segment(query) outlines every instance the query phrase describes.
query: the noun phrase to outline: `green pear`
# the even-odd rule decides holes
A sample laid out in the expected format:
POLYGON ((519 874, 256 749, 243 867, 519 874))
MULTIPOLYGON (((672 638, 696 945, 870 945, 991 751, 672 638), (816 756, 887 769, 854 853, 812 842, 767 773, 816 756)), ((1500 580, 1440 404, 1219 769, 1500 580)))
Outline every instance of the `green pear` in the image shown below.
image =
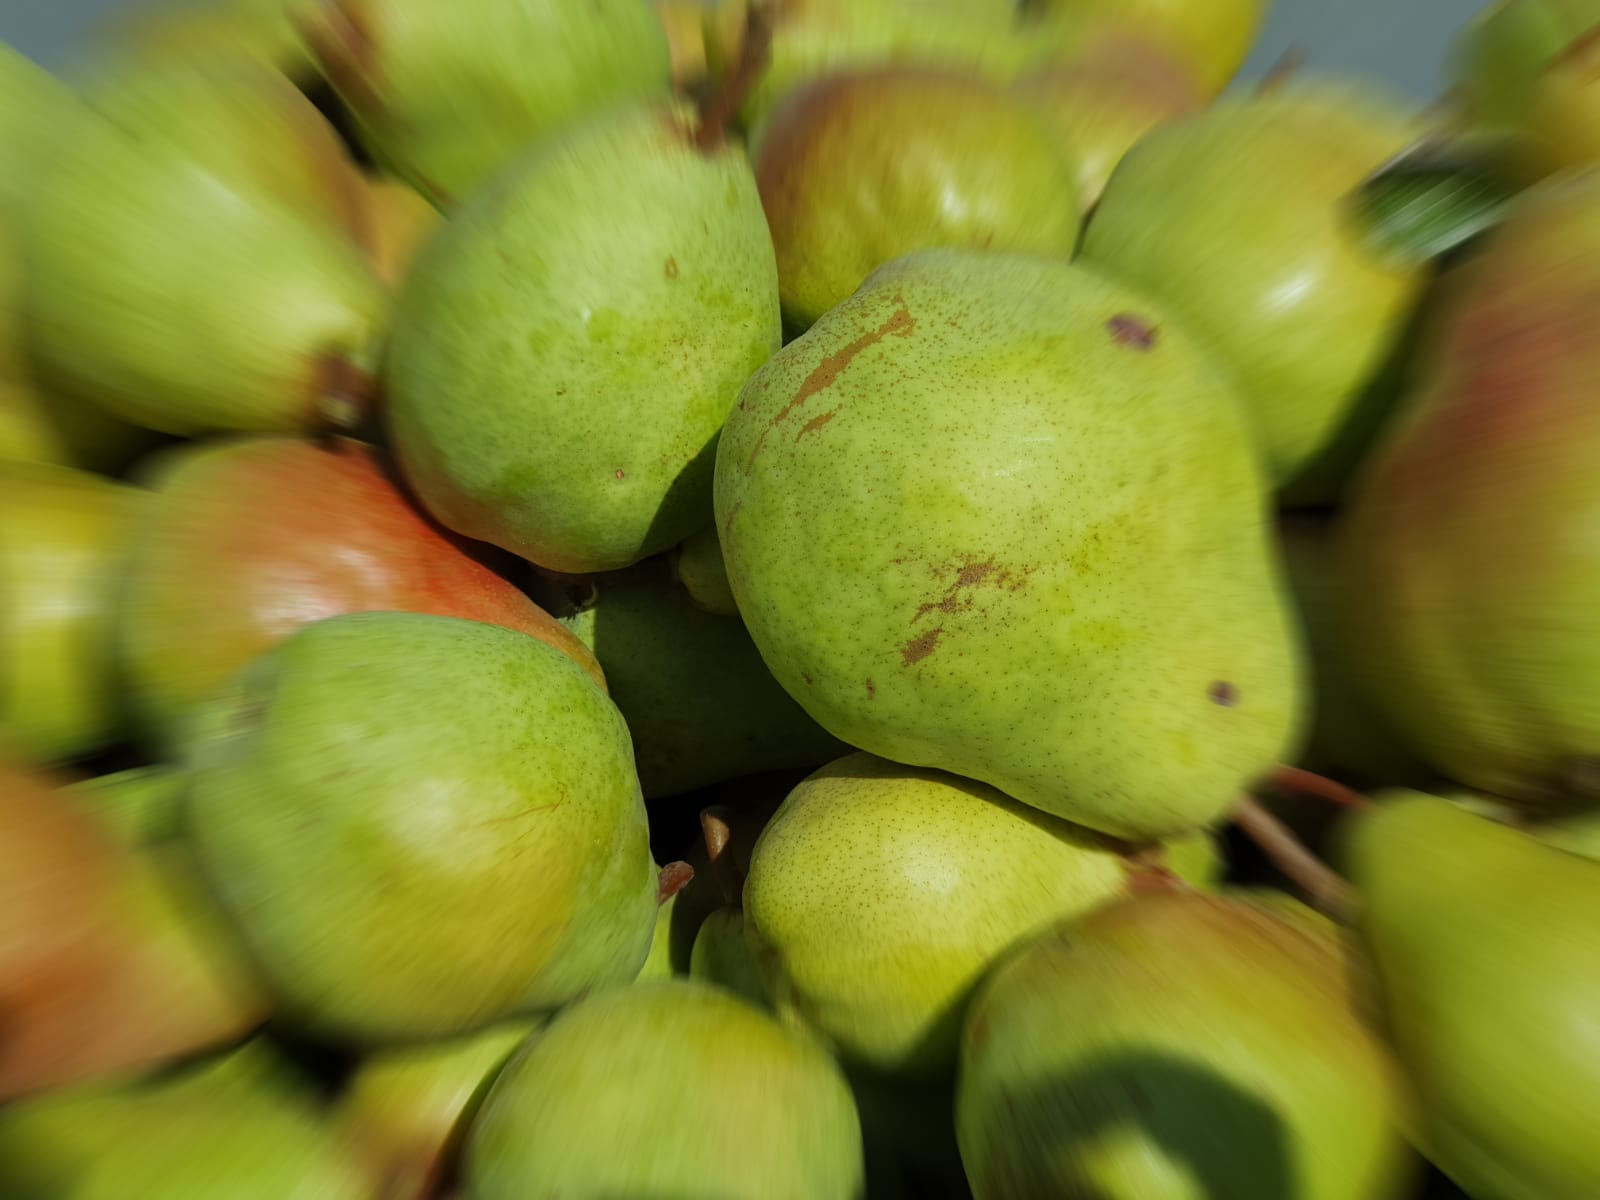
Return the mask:
POLYGON ((1311 716, 1305 746, 1295 765, 1365 787, 1422 783, 1433 774, 1411 753, 1381 711, 1375 708, 1352 669, 1352 657, 1342 616, 1353 603, 1338 551, 1336 524, 1325 517, 1298 513, 1279 521, 1279 537, 1291 590, 1305 635, 1312 668, 1311 716))
POLYGON ((908 252, 951 245, 1071 256, 1076 245, 1082 209, 1074 161, 1025 102, 977 75, 946 69, 901 65, 834 74, 792 91, 765 125, 755 160, 756 176, 776 252, 783 314, 788 325, 800 331, 852 294, 873 269, 908 252))
POLYGON ((83 85, 91 109, 54 127, 59 141, 26 206, 27 276, 22 300, 40 377, 49 388, 99 404, 124 420, 179 435, 232 430, 313 430, 356 422, 370 395, 387 300, 358 234, 366 219, 360 175, 317 110, 284 78, 249 58, 128 65, 96 72, 83 85))
POLYGON ((744 381, 776 349, 780 338, 776 268, 756 185, 741 149, 725 143, 702 149, 687 113, 675 107, 629 105, 591 118, 546 141, 514 170, 464 204, 422 253, 399 304, 389 363, 388 427, 406 477, 428 509, 445 525, 558 571, 578 573, 618 569, 673 546, 707 523, 716 436, 744 381))
POLYGON ((1300 710, 1300 657, 1263 517, 1265 483, 1239 400, 1196 343, 1146 298, 1081 265, 999 252, 947 250, 915 253, 888 265, 751 378, 727 424, 718 451, 715 511, 730 582, 750 634, 778 682, 828 731, 886 759, 965 774, 1046 812, 1135 842, 1208 826, 1235 805, 1239 790, 1293 750, 1300 710))
POLYGON ((511 1061, 496 1081, 470 1134, 467 1152, 467 1193, 475 1200, 506 1200, 559 1195, 564 1200, 744 1200, 751 1197, 789 1195, 813 1200, 861 1200, 864 1195, 860 1124, 847 1081, 819 1045, 724 990, 676 980, 595 993, 562 1012, 511 1061))
POLYGON ((425 0, 315 0, 301 20, 318 63, 356 119, 359 136, 374 157, 442 205, 460 201, 545 134, 592 110, 669 93, 671 65, 667 35, 656 13, 641 0, 473 0, 443 6, 425 0))
POLYGON ((1457 40, 1453 56, 1456 90, 1468 117, 1477 123, 1504 127, 1517 127, 1526 115, 1542 72, 1571 42, 1600 23, 1600 0, 1497 0, 1480 10, 1457 40))
POLYGON ((1028 808, 981 784, 856 753, 819 770, 791 793, 757 841, 743 893, 746 930, 778 1010, 822 1032, 847 1060, 887 1074, 932 1076, 952 1070, 964 1005, 984 972, 1006 949, 1062 918, 1078 915, 1127 892, 1133 867, 1114 842, 1028 808))
POLYGON ((355 1160, 343 1151, 315 1105, 277 1061, 258 1059, 261 1049, 253 1043, 217 1062, 175 1074, 121 1085, 67 1089, 0 1110, 0 1188, 7 1196, 56 1200, 124 1200, 133 1196, 175 1200, 357 1200, 373 1195, 355 1160))
POLYGON ((1578 1200, 1600 1192, 1600 1157, 1589 1136, 1593 1097, 1600 1093, 1600 1059, 1590 1052, 1593 1010, 1600 999, 1600 939, 1593 928, 1593 905, 1600 900, 1600 865, 1419 792, 1362 816, 1352 831, 1345 858, 1362 898, 1359 927, 1376 964, 1391 1037, 1418 1095, 1419 1142, 1426 1154, 1469 1193, 1481 1200, 1578 1200))
POLYGON ((0 1003, 7 1015, 6 1036, 0 1054, 0 1103, 52 1088, 115 1078, 236 1040, 259 1024, 267 1012, 266 1000, 229 930, 223 925, 179 846, 134 847, 107 831, 70 788, 0 760, 0 882, 0 1003))
POLYGON ((76 114, 78 101, 65 84, 0 42, 0 460, 37 461, 96 469, 115 469, 143 447, 147 436, 103 412, 98 406, 46 393, 37 377, 27 353, 21 307, 23 250, 27 240, 20 225, 31 182, 39 175, 53 150, 51 132, 76 114))
POLYGON ((333 1116, 334 1126, 377 1184, 374 1195, 385 1200, 424 1200, 438 1195, 442 1181, 454 1167, 465 1135, 495 1077, 509 1058, 544 1022, 526 1020, 495 1026, 460 1038, 381 1050, 361 1063, 339 1097, 333 1116))
POLYGON ((1080 1195, 1106 1200, 1396 1200, 1413 1195, 1414 1173, 1400 1130, 1404 1104, 1398 1073, 1363 1013, 1351 956, 1334 927, 1310 913, 1286 920, 1281 905, 1257 905, 1248 892, 1216 896, 1174 891, 1149 894, 1105 908, 1041 936, 998 968, 983 986, 965 1026, 955 1111, 962 1158, 976 1200, 1043 1200, 1080 1195))
POLYGON ((1581 175, 1557 178, 1522 194, 1477 255, 1446 279, 1439 316, 1418 367, 1415 389, 1353 488, 1338 550, 1349 601, 1343 618, 1353 670, 1375 706, 1421 758, 1450 779, 1533 809, 1590 803, 1598 796, 1592 766, 1600 752, 1600 644, 1594 633, 1600 582, 1591 528, 1600 507, 1600 422, 1590 401, 1590 380, 1600 365, 1600 348, 1588 332, 1600 305, 1600 180, 1581 175))
POLYGON ((1108 29, 1088 38, 1071 53, 1026 74, 1014 84, 1014 93, 1041 116, 1075 167, 1079 199, 1086 208, 1096 203, 1117 164, 1138 141, 1163 123, 1197 110, 1203 103, 1198 83, 1187 65, 1145 35, 1108 29))
POLYGON ((672 554, 672 573, 698 607, 709 612, 727 616, 738 616, 738 610, 729 584, 714 523, 686 539, 672 554))
POLYGON ((605 673, 611 697, 628 723, 641 785, 647 799, 678 795, 715 783, 766 770, 814 767, 843 751, 842 744, 818 726, 773 678, 739 618, 705 612, 681 589, 666 583, 600 583, 593 602, 566 622, 590 646, 605 673))
POLYGON ((1084 235, 1084 258, 1149 293, 1209 344, 1237 378, 1258 433, 1263 454, 1277 483, 1291 485, 1362 407, 1363 392, 1381 375, 1427 278, 1422 268, 1393 264, 1370 249, 1346 208, 1345 199, 1363 180, 1406 146, 1416 132, 1408 115, 1367 87, 1324 82, 1288 85, 1268 95, 1229 101, 1156 130, 1117 166, 1084 235))
MULTIPOLYGON (((806 0, 802 3, 782 3, 764 8, 771 42, 760 77, 741 103, 740 115, 746 128, 758 134, 780 103, 798 87, 835 74, 858 69, 913 64, 960 69, 977 69, 999 77, 1025 54, 1016 27, 1016 9, 1011 0, 806 0)), ((705 51, 712 79, 726 79, 743 60, 751 29, 746 12, 761 5, 755 0, 720 0, 704 23, 705 51)))
POLYGON ((130 532, 127 562, 115 611, 115 651, 129 707, 145 737, 169 754, 181 742, 184 725, 215 691, 258 655, 312 621, 346 612, 391 611, 423 612, 490 622, 540 638, 573 657, 603 686, 603 676, 591 653, 567 629, 483 561, 483 550, 441 530, 423 514, 399 482, 390 456, 354 439, 274 436, 207 440, 172 447, 150 461, 139 473, 152 491, 130 532))
POLYGON ((1142 35, 1167 47, 1170 53, 1180 57, 1196 77, 1208 98, 1222 91, 1232 79, 1253 48, 1270 7, 1270 0, 1032 0, 1034 11, 1040 19, 1082 23, 1110 23, 1138 29, 1142 35))
POLYGON ((115 738, 121 725, 111 641, 116 581, 125 538, 145 497, 140 491, 87 472, 40 463, 0 462, 0 679, 0 731, 14 750, 37 761, 65 760, 101 748, 115 738))
POLYGON ((294 25, 293 13, 299 0, 164 0, 155 4, 143 3, 130 9, 115 9, 93 30, 90 51, 115 56, 136 57, 148 61, 194 61, 244 55, 262 62, 306 87, 314 86, 317 76, 310 52, 294 25))
POLYGON ((745 916, 740 908, 722 908, 710 914, 702 923, 695 938, 688 975, 693 979, 716 985, 741 996, 753 1004, 768 1005, 766 986, 760 964, 745 938, 745 916))
POLYGON ((449 1036, 518 1014, 557 1006, 593 987, 633 978, 647 954, 657 901, 657 881, 625 724, 602 690, 573 659, 534 637, 477 621, 406 613, 363 613, 333 617, 306 627, 258 659, 214 699, 196 723, 188 759, 194 770, 186 816, 206 874, 290 1016, 309 1028, 361 1040, 449 1036))
POLYGON ((131 849, 144 849, 175 841, 181 834, 181 810, 190 779, 185 771, 165 764, 127 769, 76 783, 65 789, 79 808, 93 815, 103 830, 131 849))

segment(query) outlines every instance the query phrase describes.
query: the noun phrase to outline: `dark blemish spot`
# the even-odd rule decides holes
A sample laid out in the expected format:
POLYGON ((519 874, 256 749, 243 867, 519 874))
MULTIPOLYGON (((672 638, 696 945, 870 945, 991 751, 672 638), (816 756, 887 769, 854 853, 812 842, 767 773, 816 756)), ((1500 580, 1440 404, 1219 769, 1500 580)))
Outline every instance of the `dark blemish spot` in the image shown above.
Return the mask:
POLYGON ((797 442, 807 434, 822 428, 836 416, 836 411, 829 411, 807 422, 796 435, 795 441, 797 442))
POLYGON ((802 672, 802 680, 809 686, 814 686, 814 678, 808 673, 802 672))
POLYGON ((625 478, 625 472, 621 469, 617 469, 615 472, 615 479, 621 480, 625 478))
POLYGON ((1149 1096, 1133 1076, 1124 1076, 1122 1080, 1123 1087, 1134 1108, 1138 1113, 1147 1115, 1151 1112, 1153 1107, 1149 1096))
POLYGON ((865 681, 865 684, 869 700, 875 699, 876 690, 874 681, 870 678, 865 681))
POLYGON ((674 257, 668 257, 665 264, 665 274, 668 279, 676 279, 679 275, 679 268, 674 257))
POLYGON ((1234 707, 1238 701, 1238 690, 1231 683, 1224 681, 1218 681, 1211 684, 1207 692, 1209 700, 1218 705, 1224 707, 1234 707))
POLYGON ((1128 313, 1121 313, 1111 317, 1106 323, 1106 327, 1117 344, 1147 350, 1153 347, 1157 340, 1157 328, 1141 317, 1128 313))
POLYGON ((924 659, 934 651, 943 632, 942 627, 933 629, 917 638, 907 642, 901 648, 903 666, 912 666, 924 659))

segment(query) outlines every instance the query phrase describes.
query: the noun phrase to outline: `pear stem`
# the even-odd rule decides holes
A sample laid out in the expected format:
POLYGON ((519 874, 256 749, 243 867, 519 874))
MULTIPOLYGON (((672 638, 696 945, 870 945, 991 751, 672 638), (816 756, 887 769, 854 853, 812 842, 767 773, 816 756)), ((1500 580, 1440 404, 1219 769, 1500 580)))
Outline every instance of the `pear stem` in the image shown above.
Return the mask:
POLYGON ((1338 808, 1360 811, 1372 809, 1372 802, 1359 792, 1324 776, 1298 767, 1278 764, 1267 778, 1270 784, 1282 790, 1321 799, 1338 808))
POLYGON ((693 143, 703 153, 710 153, 724 144, 729 128, 766 68, 770 57, 774 20, 769 9, 770 0, 752 0, 745 12, 745 26, 736 62, 721 84, 708 98, 701 109, 699 125, 693 143))
POLYGON ((1306 848, 1288 827, 1269 812, 1254 797, 1244 796, 1233 813, 1233 822, 1262 852, 1275 868, 1297 885, 1314 907, 1336 921, 1349 925, 1354 911, 1354 891, 1348 883, 1306 848))
POLYGON ((727 853, 732 834, 726 807, 710 806, 700 812, 700 823, 713 875, 723 895, 726 906, 735 909, 741 906, 744 880, 732 854, 727 853))
POLYGON ((694 868, 684 861, 674 861, 661 867, 658 876, 658 904, 664 904, 685 887, 694 877, 694 868))
POLYGON ((1256 91, 1257 96, 1266 96, 1278 91, 1304 68, 1308 60, 1308 53, 1303 46, 1293 45, 1283 54, 1258 84, 1256 91))

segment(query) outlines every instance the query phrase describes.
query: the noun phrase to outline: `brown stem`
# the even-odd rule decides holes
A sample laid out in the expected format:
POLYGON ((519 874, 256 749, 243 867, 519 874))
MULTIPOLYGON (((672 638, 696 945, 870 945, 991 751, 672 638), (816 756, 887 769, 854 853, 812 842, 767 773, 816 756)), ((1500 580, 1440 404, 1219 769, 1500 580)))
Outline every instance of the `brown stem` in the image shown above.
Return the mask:
POLYGON ((772 0, 752 0, 745 12, 745 25, 737 59, 719 87, 710 95, 701 109, 699 125, 693 143, 703 153, 714 151, 725 143, 727 132, 739 110, 751 93, 765 70, 770 58, 774 19, 771 10, 772 0))
POLYGON ((661 867, 658 878, 658 904, 664 904, 674 896, 694 878, 694 869, 687 862, 675 861, 661 867))
POLYGON ((1308 53, 1303 46, 1293 45, 1285 52, 1263 78, 1257 88, 1257 96, 1269 95, 1279 90, 1304 68, 1308 60, 1308 53))
POLYGON ((1341 923, 1350 923, 1354 907, 1354 891, 1347 882, 1301 844, 1292 831, 1250 796, 1244 796, 1233 813, 1233 823, 1257 846, 1276 869, 1296 884, 1315 908, 1341 923))
POLYGON ((713 876, 718 884, 727 907, 736 908, 741 905, 744 879, 734 857, 728 850, 732 835, 729 810, 722 806, 710 806, 700 812, 700 822, 713 876))
POLYGON ((1372 802, 1359 792, 1325 776, 1297 767, 1279 763, 1268 776, 1268 782, 1281 790, 1322 799, 1335 807, 1360 811, 1372 808, 1372 802))

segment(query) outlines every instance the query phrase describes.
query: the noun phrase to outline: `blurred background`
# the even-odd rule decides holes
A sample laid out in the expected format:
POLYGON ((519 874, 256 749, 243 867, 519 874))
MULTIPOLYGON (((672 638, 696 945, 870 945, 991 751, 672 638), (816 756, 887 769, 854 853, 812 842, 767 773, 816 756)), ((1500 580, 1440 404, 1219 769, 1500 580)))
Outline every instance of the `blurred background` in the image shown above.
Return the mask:
MULTIPOLYGON (((1333 70, 1354 70, 1385 81, 1415 98, 1432 99, 1439 91, 1445 49, 1451 35, 1480 5, 1479 0, 1278 0, 1256 52, 1240 76, 1241 83, 1262 77, 1292 44, 1309 49, 1314 65, 1333 70)), ((32 57, 47 64, 60 57, 84 31, 106 13, 133 6, 134 0, 0 0, 0 38, 32 57)))

